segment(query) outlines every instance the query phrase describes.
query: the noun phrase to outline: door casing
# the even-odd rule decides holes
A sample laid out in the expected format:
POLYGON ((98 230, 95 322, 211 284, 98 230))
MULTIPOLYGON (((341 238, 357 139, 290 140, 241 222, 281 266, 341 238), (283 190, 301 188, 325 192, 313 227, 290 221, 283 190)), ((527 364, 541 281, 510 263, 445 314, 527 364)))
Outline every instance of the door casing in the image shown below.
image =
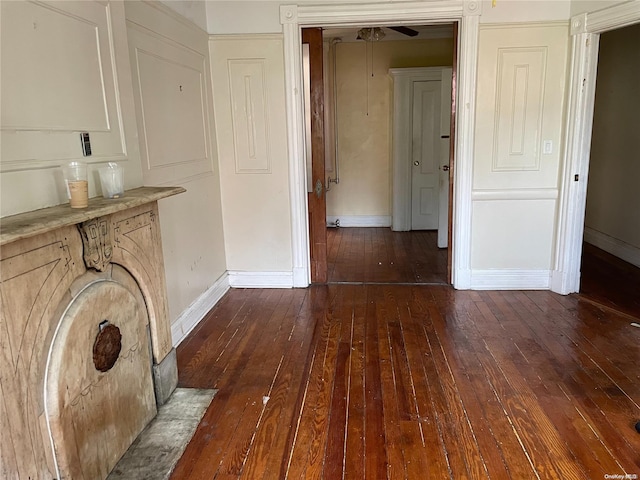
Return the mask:
POLYGON ((363 26, 396 24, 417 25, 459 22, 457 77, 456 82, 457 104, 465 107, 456 111, 455 178, 455 190, 452 239, 452 284, 459 289, 469 288, 471 281, 470 257, 471 251, 471 198, 474 134, 476 72, 478 52, 479 18, 483 2, 450 0, 443 0, 438 2, 408 1, 401 4, 391 3, 372 3, 316 5, 281 5, 280 10, 280 20, 283 27, 285 70, 285 92, 287 103, 287 135, 292 236, 292 259, 293 287, 307 287, 310 281, 310 266, 304 143, 304 114, 301 95, 302 88, 301 69, 301 27, 322 26, 363 26))
POLYGON ((555 264, 551 276, 551 291, 563 294, 578 292, 580 288, 580 272, 586 203, 589 163, 595 96, 599 38, 601 33, 640 22, 640 2, 627 2, 596 11, 584 13, 573 17, 571 23, 572 44, 568 100, 568 113, 566 117, 565 128, 567 136, 561 175, 560 206, 556 229, 558 238, 555 253, 555 264))

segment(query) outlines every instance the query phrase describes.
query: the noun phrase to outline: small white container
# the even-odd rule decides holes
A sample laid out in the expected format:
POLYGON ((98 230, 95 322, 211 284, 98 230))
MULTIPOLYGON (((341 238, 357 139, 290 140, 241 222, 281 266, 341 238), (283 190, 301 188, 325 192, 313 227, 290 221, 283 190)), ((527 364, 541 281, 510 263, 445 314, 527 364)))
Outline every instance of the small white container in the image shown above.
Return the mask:
POLYGON ((122 197, 124 193, 124 188, 123 169, 116 163, 110 162, 104 167, 98 169, 101 184, 102 192, 104 198, 113 199, 122 197))

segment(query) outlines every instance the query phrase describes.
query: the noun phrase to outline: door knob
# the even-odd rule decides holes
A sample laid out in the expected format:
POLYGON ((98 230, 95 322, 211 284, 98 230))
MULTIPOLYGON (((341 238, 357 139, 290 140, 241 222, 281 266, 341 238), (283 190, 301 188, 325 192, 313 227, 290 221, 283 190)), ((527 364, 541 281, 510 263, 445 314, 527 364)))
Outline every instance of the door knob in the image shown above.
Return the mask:
POLYGON ((415 161, 413 162, 414 166, 419 166, 420 164, 420 162, 419 161, 415 161))
POLYGON ((442 168, 443 171, 449 171, 450 169, 449 165, 443 165, 442 168))

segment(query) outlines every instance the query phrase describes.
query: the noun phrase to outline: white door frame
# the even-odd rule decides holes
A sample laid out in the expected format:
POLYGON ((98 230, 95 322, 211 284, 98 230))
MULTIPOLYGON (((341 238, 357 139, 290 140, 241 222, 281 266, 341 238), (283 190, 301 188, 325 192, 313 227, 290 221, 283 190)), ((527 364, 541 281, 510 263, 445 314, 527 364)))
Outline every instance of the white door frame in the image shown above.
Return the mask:
MULTIPOLYGON (((390 69, 389 73, 394 83, 393 91, 392 136, 392 157, 391 161, 392 177, 392 231, 410 231, 412 227, 411 183, 412 169, 410 160, 412 143, 411 116, 413 82, 422 81, 441 81, 443 67, 422 67, 420 68, 406 68, 390 69)), ((440 118, 437 123, 440 125, 440 118)))
POLYGON ((591 138, 595 97, 599 39, 600 33, 640 22, 640 0, 635 0, 592 12, 584 13, 571 18, 572 53, 566 127, 567 136, 561 180, 560 202, 557 229, 556 261, 551 280, 551 291, 563 294, 578 292, 580 288, 580 268, 581 262, 591 138))
POLYGON ((452 255, 453 253, 452 282, 454 287, 460 289, 470 289, 471 217, 471 201, 473 158, 476 78, 478 50, 479 19, 482 3, 478 0, 441 0, 436 2, 414 1, 383 3, 334 4, 322 5, 284 5, 280 7, 280 20, 283 26, 284 46, 288 158, 291 211, 293 287, 307 287, 310 283, 310 269, 304 127, 301 68, 301 28, 323 26, 382 26, 392 24, 414 25, 459 21, 457 86, 456 139, 455 156, 452 255))

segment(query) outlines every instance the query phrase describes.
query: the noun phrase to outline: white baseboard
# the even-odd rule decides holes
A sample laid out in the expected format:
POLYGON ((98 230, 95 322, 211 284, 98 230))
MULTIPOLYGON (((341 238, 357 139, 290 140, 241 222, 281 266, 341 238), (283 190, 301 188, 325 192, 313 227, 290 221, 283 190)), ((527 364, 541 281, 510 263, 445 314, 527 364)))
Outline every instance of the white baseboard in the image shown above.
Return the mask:
POLYGON ((585 242, 589 243, 621 259, 638 267, 640 267, 640 248, 634 246, 620 240, 585 226, 584 235, 585 242))
POLYGON ((178 318, 171 327, 173 346, 177 347, 184 339, 206 315, 218 302, 222 297, 230 288, 228 274, 225 272, 212 286, 195 300, 178 318))
POLYGON ((389 216, 357 215, 359 216, 327 216, 326 218, 327 226, 335 226, 336 220, 340 219, 340 227, 390 227, 392 223, 391 216, 389 216))
POLYGON ((550 287, 550 276, 551 272, 548 270, 527 270, 506 269, 502 270, 472 270, 471 275, 471 284, 470 288, 476 290, 548 290, 550 287))
POLYGON ((257 272, 235 271, 228 271, 230 287, 235 288, 293 288, 293 272, 257 272))

